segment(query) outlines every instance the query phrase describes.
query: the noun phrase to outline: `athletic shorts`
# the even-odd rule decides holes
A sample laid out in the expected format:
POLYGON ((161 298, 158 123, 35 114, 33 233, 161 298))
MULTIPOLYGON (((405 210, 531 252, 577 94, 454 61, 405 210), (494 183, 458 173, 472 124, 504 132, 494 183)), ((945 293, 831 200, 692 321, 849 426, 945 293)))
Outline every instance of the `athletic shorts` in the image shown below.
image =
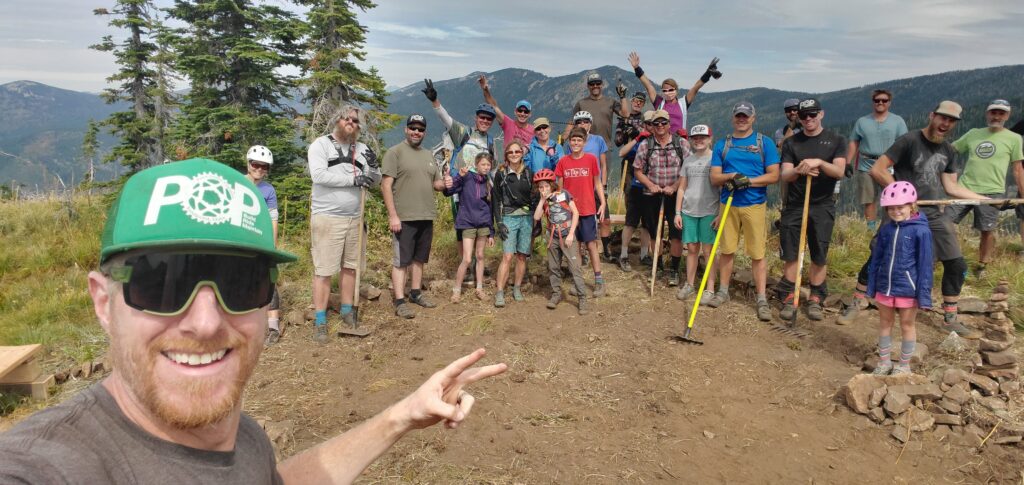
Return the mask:
POLYGON ((532 216, 528 215, 504 215, 501 220, 509 230, 508 237, 503 240, 502 246, 504 254, 516 253, 526 255, 531 254, 531 240, 533 221, 532 216))
POLYGON ((576 230, 576 239, 581 243, 586 243, 597 240, 598 236, 597 229, 597 219, 595 215, 590 215, 588 216, 580 216, 576 230))
POLYGON ((491 237, 491 229, 488 227, 480 227, 476 228, 467 228, 462 230, 463 239, 469 238, 470 239, 484 238, 491 237))
MULTIPOLYGON (((807 247, 812 263, 821 266, 827 265, 827 256, 835 219, 835 206, 815 206, 811 205, 809 209, 807 225, 807 247)), ((780 218, 780 259, 787 262, 798 260, 800 234, 802 219, 802 206, 800 207, 783 209, 780 218)))
POLYGON ((629 187, 626 197, 626 202, 625 225, 631 227, 635 228, 639 227, 642 219, 642 213, 640 200, 643 195, 643 189, 640 187, 629 187))
POLYGON ((311 218, 311 251, 315 276, 328 277, 337 274, 342 267, 353 270, 357 268, 360 260, 358 234, 359 226, 359 218, 355 216, 336 216, 321 214, 314 214, 311 218))
POLYGON ((668 227, 669 240, 681 240, 682 236, 682 230, 677 228, 672 223, 675 212, 675 195, 669 196, 658 194, 653 195, 643 194, 640 199, 640 203, 645 227, 648 231, 652 239, 656 237, 657 233, 659 216, 659 210, 662 206, 664 209, 663 220, 669 222, 668 227))
POLYGON ((879 201, 880 194, 882 187, 879 186, 870 175, 870 172, 864 172, 858 171, 856 177, 858 188, 858 202, 862 205, 876 203, 879 201))
MULTIPOLYGON (((610 217, 609 204, 606 198, 605 206, 603 212, 603 220, 608 221, 610 217)), ((595 188, 594 196, 595 204, 600 205, 600 200, 598 196, 598 193, 595 188)), ((604 189, 605 196, 607 197, 608 192, 607 191, 607 186, 605 186, 604 189)))
POLYGON ((874 297, 875 303, 886 307, 899 309, 906 308, 913 308, 917 307, 917 302, 916 298, 888 296, 876 293, 874 297))
POLYGON ((421 220, 419 221, 402 221, 400 233, 393 235, 393 247, 394 253, 393 266, 397 268, 405 268, 415 261, 424 264, 428 263, 433 233, 433 220, 421 220))
POLYGON ((274 292, 270 303, 268 309, 272 311, 280 309, 280 299, 278 290, 275 285, 274 292))
MULTIPOLYGON (((996 229, 1000 212, 999 207, 988 205, 980 204, 976 206, 950 206, 945 209, 956 225, 958 224, 965 218, 967 214, 973 212, 974 216, 973 228, 979 231, 990 232, 996 229)), ((996 194, 981 194, 991 198, 1002 198, 1006 195, 1002 193, 996 194)))
POLYGON ((933 208, 926 207, 921 210, 928 217, 929 227, 932 233, 934 258, 940 261, 946 261, 962 257, 962 253, 956 231, 956 225, 950 217, 948 212, 939 212, 933 208))
MULTIPOLYGON (((744 207, 731 207, 725 222, 720 243, 720 250, 722 254, 735 254, 738 250, 741 233, 743 238, 746 252, 751 259, 756 260, 764 259, 766 253, 767 233, 766 213, 767 209, 766 202, 756 205, 744 207)), ((726 206, 722 204, 719 212, 723 214, 726 206)))
POLYGON ((707 244, 713 244, 716 234, 715 230, 712 227, 712 221, 716 218, 716 214, 700 217, 693 217, 682 213, 683 230, 682 228, 682 241, 686 244, 694 243, 707 244))

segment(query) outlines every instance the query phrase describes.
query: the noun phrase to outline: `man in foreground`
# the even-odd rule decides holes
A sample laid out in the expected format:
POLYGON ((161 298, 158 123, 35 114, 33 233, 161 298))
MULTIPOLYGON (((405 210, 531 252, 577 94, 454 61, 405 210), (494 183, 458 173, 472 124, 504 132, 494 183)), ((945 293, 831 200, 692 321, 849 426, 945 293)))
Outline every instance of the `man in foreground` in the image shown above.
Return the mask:
POLYGON ((269 210, 254 186, 239 172, 211 160, 195 159, 150 168, 131 177, 110 212, 102 237, 99 270, 89 273, 89 290, 97 317, 110 339, 111 375, 63 403, 36 414, 0 436, 0 483, 349 483, 407 432, 443 421, 454 428, 467 416, 475 400, 462 388, 478 380, 504 372, 504 364, 469 369, 486 352, 481 348, 430 377, 417 391, 352 430, 276 465, 271 443, 255 421, 241 412, 241 394, 260 356, 266 324, 266 308, 273 296, 278 264, 297 260, 294 255, 274 249, 269 210))

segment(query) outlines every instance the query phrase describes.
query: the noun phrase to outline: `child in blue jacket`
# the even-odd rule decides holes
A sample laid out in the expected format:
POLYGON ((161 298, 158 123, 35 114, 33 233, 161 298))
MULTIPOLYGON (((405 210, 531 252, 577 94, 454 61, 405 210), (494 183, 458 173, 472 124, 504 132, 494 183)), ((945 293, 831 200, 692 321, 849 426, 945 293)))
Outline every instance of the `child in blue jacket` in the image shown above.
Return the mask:
POLYGON ((459 194, 458 210, 455 221, 455 229, 462 231, 462 259, 458 267, 451 302, 458 303, 461 299, 461 289, 467 271, 475 253, 476 297, 484 301, 487 297, 482 287, 484 279, 484 247, 494 246, 494 231, 491 206, 491 182, 488 175, 494 161, 489 152, 484 151, 477 154, 475 158, 475 173, 471 172, 464 166, 459 168, 457 174, 453 177, 446 176, 444 194, 448 196, 459 194))
POLYGON ((905 181, 898 181, 886 186, 881 195, 881 206, 885 208, 890 221, 880 229, 869 262, 869 274, 867 295, 875 299, 880 314, 879 345, 880 361, 873 373, 877 375, 895 375, 911 373, 910 360, 916 346, 916 334, 915 321, 918 308, 932 308, 931 296, 933 277, 933 256, 932 237, 926 217, 916 209, 917 194, 913 185, 905 181), (899 313, 902 339, 899 363, 894 365, 890 356, 892 344, 891 333, 897 310, 899 313))

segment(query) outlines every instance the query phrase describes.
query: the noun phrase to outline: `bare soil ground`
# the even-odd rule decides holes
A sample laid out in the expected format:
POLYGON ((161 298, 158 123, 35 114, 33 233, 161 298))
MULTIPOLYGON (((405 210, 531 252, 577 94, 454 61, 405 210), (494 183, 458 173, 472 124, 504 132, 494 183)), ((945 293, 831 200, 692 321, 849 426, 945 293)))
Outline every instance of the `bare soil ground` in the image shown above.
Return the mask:
MULTIPOLYGON (((254 417, 276 423, 288 430, 278 442, 285 457, 342 432, 399 399, 448 362, 481 346, 488 348, 486 363, 507 362, 510 371, 470 389, 478 400, 469 420, 455 432, 435 428, 410 434, 363 475, 364 483, 767 483, 1021 483, 1024 448, 988 445, 982 450, 955 445, 953 439, 937 440, 928 433, 915 433, 897 465, 902 446, 889 436, 890 427, 881 427, 847 409, 837 391, 855 373, 876 340, 877 313, 870 311, 854 326, 837 326, 833 315, 816 325, 799 318, 812 335, 802 340, 776 333, 757 319, 749 302, 739 297, 718 309, 701 308, 695 334, 706 342, 704 346, 682 345, 667 338, 681 331, 688 305, 675 299, 675 289, 659 284, 654 298, 648 298, 645 274, 605 270, 610 295, 596 300, 592 315, 577 317, 574 297, 567 297, 555 311, 546 309, 547 283, 528 293, 526 301, 498 309, 467 294, 457 306, 447 302, 449 287, 431 293, 441 306, 422 310, 414 320, 397 320, 388 297, 362 305, 363 322, 375 330, 368 339, 334 339, 323 347, 311 343, 312 326, 289 327, 280 343, 266 351, 245 396, 245 409, 254 417)), ((932 315, 923 316, 918 338, 934 350, 942 337, 932 315)), ((937 363, 927 361, 918 371, 926 372, 937 363)))

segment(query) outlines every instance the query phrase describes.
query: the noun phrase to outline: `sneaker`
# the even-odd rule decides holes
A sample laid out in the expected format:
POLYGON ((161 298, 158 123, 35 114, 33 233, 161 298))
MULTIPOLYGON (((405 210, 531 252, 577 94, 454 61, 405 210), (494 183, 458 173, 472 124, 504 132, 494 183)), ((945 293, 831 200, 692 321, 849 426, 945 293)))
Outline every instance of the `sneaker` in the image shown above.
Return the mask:
POLYGON ((514 286, 513 289, 513 299, 518 302, 520 302, 525 301, 525 298, 519 286, 514 286))
POLYGON ((766 322, 772 320, 772 314, 771 309, 767 301, 763 300, 758 302, 756 312, 758 319, 766 322))
POLYGON ((984 276, 986 269, 986 265, 982 264, 978 264, 975 268, 974 273, 974 277, 977 279, 982 279, 984 276))
POLYGON ((714 293, 713 292, 709 290, 705 290, 701 297, 701 305, 708 306, 710 306, 709 303, 714 297, 714 293))
POLYGON ((730 300, 729 293, 721 291, 716 292, 713 297, 708 300, 707 306, 713 308, 717 308, 730 300))
POLYGON ((632 268, 630 263, 627 258, 619 258, 618 263, 619 266, 621 271, 626 272, 631 272, 632 268))
POLYGON ((944 332, 955 332, 962 338, 975 340, 980 338, 983 334, 981 332, 967 327, 958 321, 955 320, 951 321, 944 321, 941 327, 944 332))
POLYGON ((813 296, 808 299, 806 311, 809 319, 813 321, 820 321, 824 319, 823 309, 821 305, 820 298, 813 296))
POLYGON ((696 292, 691 285, 687 283, 676 293, 676 298, 680 300, 685 300, 691 296, 696 292))
POLYGON ((675 287, 679 285, 679 276, 678 271, 674 270, 668 270, 668 287, 675 287))
POLYGON ((350 327, 355 327, 356 325, 355 312, 350 312, 342 315, 342 322, 346 325, 350 327))
POLYGON ((649 255, 640 258, 640 264, 644 266, 650 267, 653 263, 653 258, 649 255))
POLYGON ((313 337, 314 342, 321 344, 327 343, 329 340, 328 329, 328 325, 327 324, 316 326, 315 331, 313 337))
POLYGON ((409 303, 402 303, 395 308, 395 312, 396 316, 406 319, 413 319, 416 315, 409 303))
POLYGON ((794 306, 792 297, 787 297, 784 302, 779 314, 779 318, 784 321, 792 321, 796 313, 796 310, 794 306))
POLYGON ((602 261, 611 264, 615 264, 619 261, 616 255, 609 253, 603 253, 602 256, 602 261))
POLYGON ((896 376, 899 375, 906 375, 913 374, 909 364, 896 364, 892 369, 890 375, 896 376))
POLYGON ((836 324, 845 325, 853 322, 861 310, 867 306, 866 298, 858 297, 854 297, 853 303, 846 306, 840 316, 836 320, 836 324))
POLYGON ((882 376, 888 375, 893 371, 893 361, 889 360, 884 362, 880 361, 879 363, 873 371, 871 375, 882 376))
POLYGON ((562 298, 560 290, 557 292, 553 292, 548 301, 547 302, 546 307, 549 309, 555 309, 562 298))
POLYGON ((418 296, 414 297, 410 296, 409 301, 416 304, 426 308, 434 308, 438 305, 429 298, 426 294, 421 292, 418 296))
POLYGON ((505 307, 505 303, 504 292, 502 291, 497 291, 495 297, 494 306, 498 308, 502 308, 505 307))
POLYGON ((590 313, 590 305, 588 301, 585 297, 581 297, 583 298, 579 298, 578 307, 578 314, 582 316, 590 313))
POLYGON ((269 347, 277 343, 280 339, 280 331, 276 329, 270 328, 266 336, 265 341, 265 346, 269 347))
POLYGON ((601 297, 605 296, 606 292, 606 287, 604 281, 599 281, 595 283, 595 287, 593 293, 593 297, 598 298, 596 297, 601 297))

